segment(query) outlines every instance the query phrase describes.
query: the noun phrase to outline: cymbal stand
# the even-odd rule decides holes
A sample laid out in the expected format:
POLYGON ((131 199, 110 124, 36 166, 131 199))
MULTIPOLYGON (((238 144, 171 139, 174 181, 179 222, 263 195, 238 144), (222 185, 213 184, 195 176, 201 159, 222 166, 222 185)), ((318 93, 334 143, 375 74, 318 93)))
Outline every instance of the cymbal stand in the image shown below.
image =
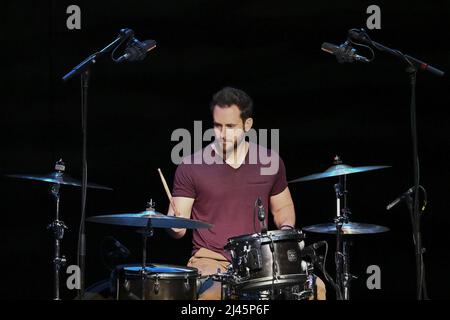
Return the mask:
MULTIPOLYGON (((54 183, 51 188, 50 192, 55 199, 55 210, 56 212, 55 219, 52 223, 47 226, 47 228, 52 230, 55 238, 54 247, 54 257, 53 261, 54 269, 54 300, 60 300, 60 271, 61 267, 65 265, 66 261, 65 257, 61 255, 61 242, 63 238, 64 234, 64 229, 68 229, 67 228, 63 221, 59 220, 60 214, 60 183, 54 183)), ((65 169, 65 165, 61 158, 56 164, 55 167, 58 177, 62 177, 64 173, 65 169)))
MULTIPOLYGON (((348 223, 350 212, 347 205, 346 175, 340 175, 338 183, 334 185, 336 197, 336 216, 334 220, 336 227, 336 251, 335 255, 337 292, 336 293, 338 300, 350 300, 350 283, 353 278, 349 270, 350 259, 349 252, 349 242, 343 237, 342 226, 344 223, 348 223)), ((334 163, 337 165, 342 163, 341 159, 336 155, 334 163)))
MULTIPOLYGON (((146 263, 147 257, 147 246, 148 238, 153 236, 154 232, 152 224, 151 219, 149 219, 148 218, 146 227, 142 230, 143 251, 142 252, 142 266, 140 271, 141 275, 141 299, 145 301, 145 280, 147 277, 146 263)), ((146 210, 150 213, 155 212, 155 204, 156 203, 151 200, 147 203, 147 207, 146 210)))

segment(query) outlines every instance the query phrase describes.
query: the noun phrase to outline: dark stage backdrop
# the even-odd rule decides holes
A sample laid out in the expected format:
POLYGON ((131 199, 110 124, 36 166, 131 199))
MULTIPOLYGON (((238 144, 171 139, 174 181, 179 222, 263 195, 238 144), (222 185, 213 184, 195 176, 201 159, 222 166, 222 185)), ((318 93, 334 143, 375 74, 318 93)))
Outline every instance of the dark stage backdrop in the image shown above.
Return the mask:
MULTIPOLYGON (((403 64, 391 56, 376 51, 376 59, 370 64, 338 64, 335 58, 319 50, 322 42, 343 43, 350 28, 366 26, 368 5, 377 4, 381 7, 381 29, 368 31, 374 40, 410 54, 450 73, 450 47, 448 36, 450 13, 450 1, 261 1, 56 1, 1 1, 2 74, 0 120, 0 173, 48 173, 60 157, 66 162, 68 174, 81 178, 81 122, 79 77, 62 84, 61 77, 86 57, 113 41, 121 28, 132 28, 138 40, 155 39, 158 45, 143 62, 116 64, 107 56, 92 68, 88 117, 88 146, 89 180, 115 188, 113 192, 88 190, 87 216, 142 211, 150 198, 156 201, 156 209, 166 213, 168 202, 157 172, 161 168, 171 186, 176 167, 171 161, 171 151, 177 142, 170 141, 173 130, 183 127, 193 132, 194 120, 202 120, 205 128, 212 124, 208 106, 212 94, 224 86, 231 85, 247 91, 255 100, 255 128, 280 128, 280 153, 286 163, 288 180, 324 170, 331 165, 336 153, 349 165, 391 165, 389 169, 348 176, 349 203, 353 221, 383 225, 391 229, 388 233, 353 237, 351 271, 359 278, 352 282, 353 299, 415 299, 415 262, 409 213, 404 203, 387 212, 385 205, 413 185, 408 77, 403 64), (368 265, 378 265, 381 269, 381 290, 369 290, 366 285, 368 265), (66 25, 68 5, 81 7, 81 30, 69 30, 66 25)), ((450 228, 449 200, 450 161, 448 128, 450 103, 448 74, 442 79, 427 73, 418 73, 417 110, 421 175, 421 183, 428 191, 428 205, 422 221, 428 290, 431 299, 448 299, 450 256, 447 240, 450 228)), ((45 227, 54 217, 53 203, 46 184, 1 177, 0 182, 0 245, 2 273, 1 298, 52 299, 52 235, 45 227)), ((110 277, 110 267, 102 260, 101 242, 112 235, 131 251, 131 257, 117 263, 140 262, 141 238, 134 230, 87 223, 87 288, 110 277)), ((334 178, 290 185, 296 208, 298 227, 332 221, 335 211, 334 178)), ((79 188, 62 188, 61 214, 68 227, 61 247, 70 264, 75 264, 81 197, 79 188)), ((172 239, 162 230, 157 230, 150 242, 149 261, 184 266, 190 255, 190 236, 177 240, 172 239)), ((308 234, 308 242, 327 240, 331 247, 326 269, 333 275, 334 237, 308 234)), ((63 270, 63 299, 73 299, 77 293, 64 288, 67 276, 63 270)), ((362 48, 361 54, 370 55, 362 48)))

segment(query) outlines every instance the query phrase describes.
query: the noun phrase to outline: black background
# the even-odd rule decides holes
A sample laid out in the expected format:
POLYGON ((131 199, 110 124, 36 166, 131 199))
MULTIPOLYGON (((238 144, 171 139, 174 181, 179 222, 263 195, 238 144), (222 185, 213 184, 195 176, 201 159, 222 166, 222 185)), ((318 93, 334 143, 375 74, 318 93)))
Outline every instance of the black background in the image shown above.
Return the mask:
MULTIPOLYGON (((171 132, 179 127, 193 131, 193 120, 202 120, 206 129, 211 122, 208 106, 212 94, 224 86, 231 85, 247 91, 255 101, 255 128, 280 128, 280 153, 286 163, 288 180, 324 170, 332 164, 333 156, 338 153, 349 165, 392 165, 390 169, 348 176, 349 201, 353 221, 383 225, 390 228, 389 233, 354 237, 351 268, 358 279, 352 282, 353 299, 415 299, 415 263, 409 213, 403 204, 388 212, 384 206, 413 184, 408 77, 403 64, 394 57, 378 52, 371 64, 338 64, 334 58, 319 49, 322 42, 343 43, 348 29, 366 26, 367 6, 377 3, 381 9, 381 30, 369 31, 372 39, 421 59, 445 71, 450 71, 450 47, 448 39, 450 2, 294 1, 97 1, 1 1, 2 80, 0 118, 0 173, 45 173, 51 171, 56 160, 63 157, 70 175, 81 178, 81 137, 80 82, 78 78, 62 84, 61 77, 87 56, 111 42, 122 27, 132 28, 139 40, 155 39, 159 46, 141 63, 115 64, 108 56, 93 66, 89 96, 88 129, 89 180, 115 188, 113 192, 88 190, 87 215, 141 211, 151 197, 156 201, 158 211, 165 212, 168 202, 157 172, 159 166, 171 184, 176 166, 171 161, 171 132), (66 7, 75 3, 81 7, 81 30, 68 30, 66 7), (381 267, 381 290, 368 290, 366 269, 370 264, 381 267)), ((52 236, 45 226, 54 219, 54 209, 47 185, 35 182, 14 180, 2 177, 0 181, 0 239, 2 267, 0 298, 52 299, 52 236)), ((429 202, 422 221, 428 289, 431 299, 449 299, 449 253, 447 242, 450 221, 448 209, 449 152, 450 140, 447 131, 450 101, 448 76, 440 78, 428 73, 418 73, 417 104, 421 183, 427 189, 429 202)), ((336 211, 332 178, 290 186, 296 207, 298 227, 331 221, 336 211)), ((87 224, 87 287, 108 278, 110 273, 101 260, 100 243, 106 236, 113 236, 131 250, 132 256, 126 262, 138 262, 140 258, 140 236, 129 229, 87 224)), ((150 241, 150 262, 184 265, 190 257, 190 235, 180 240, 171 239, 160 229, 150 241)), ((62 189, 62 218, 70 228, 63 239, 63 251, 70 264, 76 264, 76 250, 81 194, 77 188, 62 189)), ((310 235, 307 241, 328 240, 332 249, 333 237, 310 235)), ((73 299, 76 292, 63 289, 63 299, 73 299)), ((327 266, 334 276, 331 251, 327 266)))

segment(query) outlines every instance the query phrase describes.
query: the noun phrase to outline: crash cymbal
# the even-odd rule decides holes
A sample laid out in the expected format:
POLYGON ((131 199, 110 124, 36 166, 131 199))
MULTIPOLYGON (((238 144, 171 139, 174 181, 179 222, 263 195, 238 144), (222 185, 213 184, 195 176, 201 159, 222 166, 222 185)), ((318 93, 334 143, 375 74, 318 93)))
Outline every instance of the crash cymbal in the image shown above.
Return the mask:
MULTIPOLYGON (((59 172, 52 172, 52 173, 41 175, 29 175, 11 174, 5 175, 8 177, 22 179, 32 180, 44 182, 52 184, 66 185, 73 186, 81 187, 82 182, 73 178, 65 173, 63 174, 59 172)), ((93 183, 88 183, 87 186, 88 188, 108 190, 114 190, 108 187, 93 183)))
MULTIPOLYGON (((356 234, 369 234, 380 233, 389 231, 389 228, 382 226, 371 224, 361 223, 349 222, 343 224, 342 229, 343 234, 351 235, 356 234)), ((336 234, 336 225, 333 223, 325 223, 319 224, 308 226, 301 229, 304 231, 317 233, 336 234)))
POLYGON ((388 168, 391 166, 367 166, 353 167, 349 165, 342 164, 338 164, 330 167, 326 170, 324 172, 312 174, 310 175, 289 181, 289 183, 292 183, 305 181, 316 180, 325 178, 345 175, 375 170, 386 168, 388 168))
POLYGON ((147 226, 149 221, 150 220, 152 228, 185 228, 190 229, 211 228, 213 225, 201 221, 165 215, 154 211, 141 211, 143 212, 117 214, 96 216, 90 217, 85 221, 100 223, 143 228, 147 226))

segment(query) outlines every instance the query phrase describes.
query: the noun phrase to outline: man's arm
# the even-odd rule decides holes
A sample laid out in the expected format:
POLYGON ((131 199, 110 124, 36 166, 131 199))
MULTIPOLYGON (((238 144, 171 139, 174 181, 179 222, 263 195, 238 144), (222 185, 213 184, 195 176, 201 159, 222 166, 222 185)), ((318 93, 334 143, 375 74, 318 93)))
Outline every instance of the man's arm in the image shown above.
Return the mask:
POLYGON ((289 228, 286 226, 295 227, 295 218, 296 220, 294 205, 290 192, 287 186, 284 191, 274 196, 270 197, 270 208, 272 213, 274 217, 274 222, 278 229, 289 228))
MULTIPOLYGON (((168 214, 169 216, 173 216, 190 219, 193 205, 195 199, 186 197, 173 197, 173 201, 177 210, 176 214, 171 205, 169 205, 168 214)), ((174 238, 178 239, 184 236, 186 232, 185 228, 179 229, 181 228, 171 228, 167 229, 169 234, 174 238)))

